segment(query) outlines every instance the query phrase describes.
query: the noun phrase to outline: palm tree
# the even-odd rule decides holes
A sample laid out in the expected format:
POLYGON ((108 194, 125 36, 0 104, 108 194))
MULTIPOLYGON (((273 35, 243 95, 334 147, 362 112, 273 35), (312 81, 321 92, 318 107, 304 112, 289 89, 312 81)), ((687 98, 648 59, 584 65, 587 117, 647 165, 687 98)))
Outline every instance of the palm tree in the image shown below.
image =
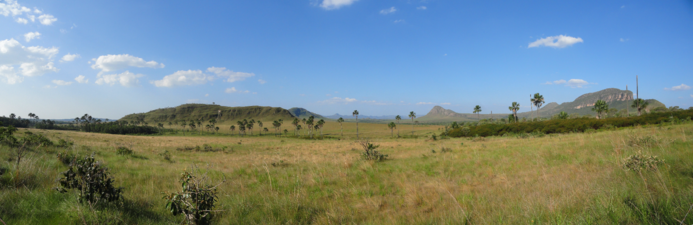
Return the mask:
POLYGON ((192 130, 195 130, 196 128, 195 121, 192 121, 192 119, 188 125, 192 130))
POLYGON ((538 93, 535 93, 533 98, 532 99, 533 104, 537 107, 537 118, 540 117, 540 112, 539 110, 541 106, 545 103, 544 101, 544 97, 538 93))
POLYGON ((317 124, 320 129, 320 133, 321 137, 323 136, 322 131, 323 125, 324 127, 325 121, 322 119, 320 119, 317 123, 317 124))
POLYGON ((251 134, 252 137, 253 134, 253 129, 255 122, 252 118, 246 125, 246 128, 250 130, 251 134))
POLYGON ((476 105, 473 110, 473 113, 477 114, 479 121, 480 119, 479 114, 482 110, 480 106, 478 105, 476 105))
POLYGON ((602 119, 602 113, 607 112, 608 110, 608 104, 603 100, 597 100, 595 103, 593 109, 592 107, 592 111, 595 111, 597 114, 597 119, 602 119))
MULTIPOLYGON (((401 119, 400 115, 397 115, 395 119, 396 119, 397 123, 398 125, 399 123, 402 118, 401 119)), ((398 138, 399 136, 399 130, 397 127, 398 133, 398 138)))
POLYGON ((299 134, 300 134, 300 129, 301 131, 302 127, 300 124, 296 126, 296 129, 299 134))
POLYGON ((359 112, 357 110, 354 110, 353 114, 352 112, 352 117, 353 115, 356 119, 356 126, 357 130, 356 128, 357 139, 359 138, 358 129, 358 118, 359 112))
POLYGON ((390 122, 388 125, 388 128, 391 129, 391 136, 395 137, 394 136, 393 131, 395 127, 396 129, 396 124, 394 122, 390 122))
POLYGON ((257 121, 259 128, 261 129, 260 134, 261 135, 262 135, 263 125, 262 121, 257 121))
POLYGON ((230 129, 232 135, 235 130, 235 126, 233 125, 232 125, 231 124, 230 129))
POLYGON ((267 127, 263 128, 263 132, 264 130, 266 134, 268 131, 269 131, 267 127))
POLYGON ((302 121, 304 128, 306 125, 307 119, 305 118, 303 118, 302 121))
POLYGON ((294 118, 293 122, 292 120, 292 125, 296 126, 295 127, 295 136, 297 136, 297 132, 298 132, 297 126, 299 125, 300 121, 298 118, 294 118))
POLYGON ((412 137, 414 134, 414 120, 416 117, 416 113, 413 111, 411 111, 409 115, 408 115, 410 119, 411 117, 412 123, 412 137))
POLYGON ((244 122, 239 120, 238 122, 237 120, 237 124, 239 129, 239 136, 241 135, 241 131, 244 130, 244 126, 245 126, 244 122))
MULTIPOLYGON (((197 122, 197 126, 201 128, 202 123, 199 119, 197 122)), ((200 128, 199 134, 201 135, 201 130, 200 128)))
POLYGON ((277 136, 278 131, 279 133, 279 127, 282 125, 277 121, 273 121, 273 125, 275 129, 277 132, 276 134, 275 132, 275 136, 277 136))
POLYGON ((642 99, 638 98, 639 99, 635 99, 631 107, 636 108, 638 112, 638 116, 641 116, 641 110, 647 108, 647 107, 649 104, 650 103, 642 99))
POLYGON ((343 128, 342 124, 344 121, 344 120, 341 116, 337 121, 340 125, 340 131, 342 137, 343 135, 343 128))
POLYGON ((568 113, 564 112, 566 111, 562 111, 558 114, 558 118, 561 119, 568 119, 569 116, 568 113))
POLYGON ((313 138, 314 122, 314 116, 310 116, 307 121, 307 125, 309 126, 309 134, 311 139, 313 138))
POLYGON ((509 110, 513 112, 513 117, 515 121, 516 123, 518 119, 517 115, 517 112, 520 108, 520 104, 516 103, 518 102, 513 102, 511 106, 510 105, 509 110))

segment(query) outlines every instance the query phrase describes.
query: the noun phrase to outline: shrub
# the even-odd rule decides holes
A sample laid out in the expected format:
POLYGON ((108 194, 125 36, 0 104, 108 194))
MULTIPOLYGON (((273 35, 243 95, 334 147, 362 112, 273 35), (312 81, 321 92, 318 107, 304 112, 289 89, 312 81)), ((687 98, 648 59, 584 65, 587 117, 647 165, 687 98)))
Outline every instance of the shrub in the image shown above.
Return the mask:
POLYGON ((122 188, 116 188, 113 186, 114 180, 110 175, 107 168, 103 166, 97 161, 96 161, 93 155, 87 156, 82 159, 78 159, 70 166, 68 170, 62 173, 62 178, 59 179, 59 186, 55 189, 62 193, 66 193, 70 189, 76 189, 78 193, 78 198, 81 203, 86 202, 92 205, 102 202, 114 202, 122 200, 122 188))
POLYGON ((62 152, 64 153, 58 153, 57 156, 58 159, 63 165, 70 166, 77 160, 77 157, 73 154, 66 152, 62 152))
POLYGON ((126 147, 118 147, 116 150, 116 154, 119 155, 129 155, 133 154, 133 151, 129 149, 126 147))
POLYGON ((625 169, 634 171, 638 172, 645 171, 656 171, 658 167, 657 166, 664 163, 664 160, 658 159, 657 156, 652 156, 644 155, 640 150, 635 154, 623 159, 622 164, 625 169))
POLYGON ((68 148, 73 146, 74 144, 75 143, 71 141, 67 141, 63 139, 59 139, 58 144, 57 143, 56 147, 63 148, 68 148))
POLYGON ((158 155, 162 156, 164 159, 165 160, 171 162, 173 162, 172 159, 171 153, 168 151, 166 150, 158 155))
POLYGON ((441 151, 441 153, 452 152, 452 149, 451 148, 441 147, 440 153, 441 151))
POLYGON ((367 160, 381 161, 385 160, 388 156, 388 155, 381 154, 380 152, 376 150, 379 146, 380 145, 374 145, 367 140, 364 140, 359 142, 359 143, 362 147, 364 149, 364 153, 362 153, 363 158, 367 160))
POLYGON ((657 144, 658 140, 655 137, 651 136, 638 137, 633 135, 632 137, 631 135, 628 141, 628 145, 632 147, 651 147, 657 144))
POLYGON ((209 185, 209 179, 206 173, 198 177, 194 172, 195 168, 193 166, 192 172, 185 171, 182 175, 180 179, 182 190, 176 193, 164 193, 163 199, 166 200, 166 209, 175 216, 183 214, 185 221, 189 224, 210 224, 211 222, 212 213, 215 204, 218 200, 217 191, 217 187, 222 183, 226 181, 224 180, 215 186, 209 185))

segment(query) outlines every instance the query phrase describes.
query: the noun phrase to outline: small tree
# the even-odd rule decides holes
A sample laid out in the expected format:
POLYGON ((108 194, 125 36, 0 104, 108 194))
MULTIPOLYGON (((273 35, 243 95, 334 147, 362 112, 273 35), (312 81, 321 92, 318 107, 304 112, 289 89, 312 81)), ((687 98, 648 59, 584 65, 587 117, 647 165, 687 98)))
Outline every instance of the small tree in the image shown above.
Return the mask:
POLYGON ((342 122, 343 124, 344 120, 341 116, 337 121, 340 125, 340 135, 343 136, 343 127, 342 122))
POLYGON ((93 153, 91 156, 87 156, 83 159, 79 159, 72 163, 67 171, 62 173, 63 177, 59 181, 60 187, 56 188, 59 192, 64 193, 71 189, 76 189, 78 192, 78 197, 79 201, 89 203, 90 206, 97 204, 100 202, 113 202, 122 200, 122 188, 116 188, 113 186, 114 180, 110 175, 107 168, 94 159, 93 153))
POLYGON ((364 148, 364 153, 362 153, 363 158, 367 160, 381 161, 385 160, 388 156, 383 154, 376 150, 379 146, 380 145, 374 145, 367 140, 363 140, 358 143, 362 146, 363 150, 364 148))
POLYGON ((210 224, 213 210, 215 204, 218 200, 217 191, 218 186, 225 182, 225 179, 215 186, 209 185, 209 178, 206 173, 199 175, 200 171, 194 165, 190 172, 186 171, 181 174, 180 180, 182 188, 181 192, 171 193, 164 193, 163 199, 166 200, 166 209, 170 211, 174 216, 180 215, 184 215, 184 222, 191 224, 210 224))
POLYGON ((558 114, 558 118, 561 119, 568 119, 569 117, 568 113, 564 112, 566 111, 562 111, 558 114))
POLYGON ((394 122, 390 122, 388 125, 388 127, 391 131, 391 136, 395 137, 394 136, 394 133, 393 132, 396 127, 396 124, 394 122))

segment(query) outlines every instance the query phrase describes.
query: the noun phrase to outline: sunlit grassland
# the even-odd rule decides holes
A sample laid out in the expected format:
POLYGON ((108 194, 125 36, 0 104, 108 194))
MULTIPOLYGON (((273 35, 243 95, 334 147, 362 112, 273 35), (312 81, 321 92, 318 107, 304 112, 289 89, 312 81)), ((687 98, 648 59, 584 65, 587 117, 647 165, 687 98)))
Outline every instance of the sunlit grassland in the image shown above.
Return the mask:
MULTIPOLYGON (((8 224, 31 224, 86 223, 164 224, 177 223, 182 221, 166 212, 161 193, 179 189, 178 176, 194 164, 211 175, 217 181, 225 178, 226 182, 219 187, 220 196, 215 221, 224 224, 338 224, 343 223, 366 224, 459 224, 467 221, 478 224, 608 224, 675 223, 683 218, 693 201, 693 124, 658 127, 634 128, 611 131, 546 136, 521 139, 513 137, 494 137, 482 139, 445 139, 433 141, 423 134, 439 133, 440 126, 415 126, 419 138, 394 139, 385 125, 359 123, 360 136, 370 138, 389 159, 376 163, 360 159, 361 150, 355 140, 356 123, 344 123, 344 139, 309 140, 269 135, 244 137, 217 135, 128 136, 62 131, 30 130, 56 140, 60 138, 74 140, 75 147, 68 149, 37 149, 20 166, 20 177, 26 185, 14 187, 14 162, 8 162, 8 149, 0 149, 0 167, 9 169, 0 179, 0 217, 8 224), (125 188, 123 205, 99 207, 95 213, 76 201, 75 194, 61 194, 51 190, 59 173, 67 168, 56 160, 55 153, 68 150, 81 154, 94 154, 111 169, 117 185, 125 188), (642 176, 622 168, 620 160, 638 151, 664 159, 666 163, 656 172, 643 172, 642 176), (177 151, 179 147, 204 145, 224 150, 213 152, 177 151), (630 145, 631 140, 650 136, 657 142, 650 146, 630 145), (136 153, 132 156, 115 155, 115 148, 119 146, 131 148, 136 153), (172 162, 166 161, 159 154, 166 150, 172 153, 172 162), (441 148, 451 148, 452 152, 441 153, 441 148)), ((324 127, 323 134, 339 138, 340 124, 333 122, 324 127)), ((410 134, 411 126, 401 125, 400 135, 410 134)), ((693 223, 693 215, 687 215, 686 224, 693 223)), ((282 127, 293 133, 289 122, 282 127)))

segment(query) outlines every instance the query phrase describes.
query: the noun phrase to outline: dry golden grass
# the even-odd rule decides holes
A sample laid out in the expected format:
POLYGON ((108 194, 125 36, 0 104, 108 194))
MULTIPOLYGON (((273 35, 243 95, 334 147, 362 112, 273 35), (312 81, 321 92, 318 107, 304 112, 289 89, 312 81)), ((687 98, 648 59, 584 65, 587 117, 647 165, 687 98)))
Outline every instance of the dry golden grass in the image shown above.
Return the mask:
MULTIPOLYGON (((160 192, 177 190, 179 173, 194 164, 210 171, 215 180, 226 176, 227 182, 220 187, 219 209, 224 211, 216 215, 216 222, 239 224, 337 224, 344 223, 367 224, 456 224, 466 221, 483 224, 570 223, 649 223, 649 220, 639 220, 638 210, 629 208, 624 199, 634 197, 643 204, 654 201, 666 201, 671 208, 668 215, 682 219, 693 197, 693 178, 685 173, 693 174, 692 124, 663 127, 638 128, 585 134, 548 135, 540 138, 491 137, 483 140, 455 139, 432 140, 428 138, 392 139, 385 124, 358 124, 361 134, 380 146, 379 150, 389 155, 389 160, 377 163, 361 160, 362 149, 354 142, 355 123, 344 123, 346 139, 310 140, 269 136, 126 136, 63 131, 34 131, 54 139, 61 138, 73 140, 77 145, 71 151, 86 153, 93 152, 111 168, 118 184, 126 187, 124 197, 134 205, 149 213, 139 214, 119 212, 101 218, 115 217, 124 223, 168 223, 178 220, 165 212, 160 192), (667 164, 655 173, 645 175, 645 180, 633 172, 624 171, 619 161, 638 150, 643 150, 666 160, 667 164), (651 136, 658 140, 656 146, 644 148, 627 144, 632 137, 651 136), (184 146, 201 146, 205 144, 226 150, 215 152, 176 151, 184 146), (114 154, 116 146, 126 146, 135 151, 135 157, 118 156, 114 154), (158 154, 166 150, 173 154, 173 162, 166 162, 158 154), (441 148, 450 148, 453 152, 441 153, 441 148)), ((339 136, 339 123, 328 123, 323 132, 332 136, 339 136)), ((439 133, 440 126, 420 126, 415 128, 420 133, 439 133)), ((75 208, 65 207, 57 211, 75 215, 75 208)), ((412 127, 402 126, 401 135, 412 127)), ((18 216, 13 221, 27 221, 24 217, 18 216)))

